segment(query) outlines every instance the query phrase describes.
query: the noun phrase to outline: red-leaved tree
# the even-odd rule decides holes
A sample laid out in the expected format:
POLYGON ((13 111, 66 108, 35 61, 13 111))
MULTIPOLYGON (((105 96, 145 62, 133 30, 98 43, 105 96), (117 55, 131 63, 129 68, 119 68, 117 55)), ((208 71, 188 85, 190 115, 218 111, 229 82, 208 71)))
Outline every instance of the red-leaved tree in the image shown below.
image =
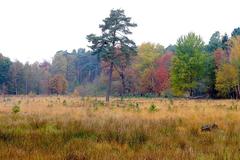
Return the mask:
POLYGON ((220 68, 224 63, 224 61, 225 63, 227 58, 225 52, 221 49, 217 49, 214 53, 214 57, 216 68, 216 69, 220 69, 220 68))
POLYGON ((156 66, 154 74, 155 79, 154 92, 160 94, 164 91, 170 88, 170 74, 169 69, 170 71, 170 66, 171 60, 173 56, 173 53, 171 52, 167 52, 158 59, 156 61, 156 66))

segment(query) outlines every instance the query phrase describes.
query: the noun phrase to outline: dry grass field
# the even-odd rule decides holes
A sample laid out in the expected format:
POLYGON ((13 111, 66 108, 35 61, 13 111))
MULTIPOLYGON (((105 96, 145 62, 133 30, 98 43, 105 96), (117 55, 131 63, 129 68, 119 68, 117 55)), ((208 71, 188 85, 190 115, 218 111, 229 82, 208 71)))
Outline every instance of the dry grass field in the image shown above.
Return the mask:
POLYGON ((133 98, 122 101, 116 98, 111 100, 109 104, 105 103, 103 98, 85 97, 85 98, 65 96, 45 97, 10 97, 0 98, 0 159, 6 160, 11 159, 30 160, 86 160, 90 159, 109 160, 121 159, 152 160, 156 159, 163 160, 231 160, 240 160, 240 107, 240 102, 233 100, 188 100, 180 99, 172 100, 156 98, 154 99, 133 98), (217 123, 218 128, 207 132, 201 132, 201 125, 217 123))

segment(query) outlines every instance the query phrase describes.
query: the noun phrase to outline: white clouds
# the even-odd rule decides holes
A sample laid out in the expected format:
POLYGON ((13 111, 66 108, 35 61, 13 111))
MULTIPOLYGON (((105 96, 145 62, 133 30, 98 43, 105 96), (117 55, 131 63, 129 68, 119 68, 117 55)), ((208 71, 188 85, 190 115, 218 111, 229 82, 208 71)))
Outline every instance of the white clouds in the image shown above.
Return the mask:
POLYGON ((214 31, 219 30, 222 34, 226 31, 229 35, 233 29, 239 26, 240 18, 238 15, 238 8, 239 4, 238 0, 221 1, 217 0, 144 0, 139 1, 119 0, 89 0, 87 1, 79 0, 0 0, 0 52, 9 57, 23 61, 28 61, 32 62, 36 60, 49 59, 54 55, 56 51, 63 49, 71 49, 81 47, 86 47, 87 41, 85 38, 87 34, 99 32, 98 26, 102 19, 109 15, 109 11, 113 8, 120 8, 125 9, 127 15, 132 17, 135 22, 139 25, 134 31, 133 37, 138 44, 144 41, 150 41, 167 45, 171 43, 175 43, 178 37, 191 31, 193 31, 202 36, 206 42, 214 31))

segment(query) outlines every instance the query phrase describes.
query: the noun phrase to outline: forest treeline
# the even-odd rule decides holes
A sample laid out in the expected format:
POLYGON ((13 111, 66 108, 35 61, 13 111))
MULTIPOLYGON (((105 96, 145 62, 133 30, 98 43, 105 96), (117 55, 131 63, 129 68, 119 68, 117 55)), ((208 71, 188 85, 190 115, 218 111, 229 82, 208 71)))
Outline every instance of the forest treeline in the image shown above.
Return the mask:
POLYGON ((138 26, 131 22, 131 18, 126 16, 123 10, 112 10, 109 16, 103 20, 103 24, 99 26, 102 32, 99 36, 91 34, 86 37, 90 44, 89 49, 82 48, 69 52, 65 50, 58 51, 54 56, 51 62, 22 63, 18 61, 12 61, 7 57, 0 54, 0 93, 16 95, 27 94, 75 94, 83 96, 90 95, 95 96, 104 95, 107 90, 107 95, 124 96, 162 96, 167 97, 171 96, 190 97, 231 98, 240 98, 240 28, 235 28, 230 36, 226 34, 222 35, 217 31, 212 34, 208 44, 205 44, 201 37, 195 33, 191 33, 182 36, 177 40, 176 44, 165 47, 160 44, 155 44, 150 42, 142 44, 138 46, 131 40, 127 36, 131 34, 130 28, 138 26))

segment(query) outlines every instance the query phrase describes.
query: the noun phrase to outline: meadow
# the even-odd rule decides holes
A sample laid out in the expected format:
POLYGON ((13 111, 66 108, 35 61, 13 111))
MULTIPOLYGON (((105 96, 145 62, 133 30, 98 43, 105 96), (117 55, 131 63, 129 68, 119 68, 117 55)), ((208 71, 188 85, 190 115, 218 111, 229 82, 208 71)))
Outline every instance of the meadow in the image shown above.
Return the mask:
POLYGON ((153 160, 157 159, 162 160, 236 160, 240 160, 240 102, 235 100, 193 100, 185 99, 139 98, 127 98, 122 101, 118 98, 114 98, 107 104, 102 97, 96 97, 46 96, 19 96, 17 97, 0 97, 0 159, 9 160, 7 159, 34 160, 97 160, 116 160, 120 159, 153 160), (216 123, 219 128, 206 132, 201 132, 201 125, 216 123))

